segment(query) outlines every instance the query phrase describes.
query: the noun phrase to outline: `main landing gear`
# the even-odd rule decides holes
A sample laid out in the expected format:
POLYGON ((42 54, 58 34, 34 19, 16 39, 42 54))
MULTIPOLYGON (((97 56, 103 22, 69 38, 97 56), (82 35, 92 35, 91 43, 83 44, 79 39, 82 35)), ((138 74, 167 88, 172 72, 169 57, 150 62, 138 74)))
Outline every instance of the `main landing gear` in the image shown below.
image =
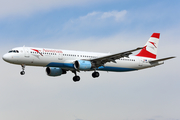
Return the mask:
POLYGON ((22 71, 19 73, 22 75, 26 74, 25 73, 24 69, 25 71, 25 65, 21 65, 22 67, 22 71))
POLYGON ((77 75, 76 71, 71 71, 76 75, 73 77, 73 81, 76 82, 80 81, 80 77, 78 76, 77 75))
MULTIPOLYGON (((73 77, 73 81, 76 82, 80 81, 80 76, 77 75, 76 71, 71 71, 76 75, 73 77)), ((94 71, 92 74, 92 77, 95 78, 99 77, 100 73, 99 75, 99 72, 94 71)))
POLYGON ((100 74, 98 73, 100 72, 96 72, 96 71, 92 73, 92 77, 94 78, 99 77, 100 74))

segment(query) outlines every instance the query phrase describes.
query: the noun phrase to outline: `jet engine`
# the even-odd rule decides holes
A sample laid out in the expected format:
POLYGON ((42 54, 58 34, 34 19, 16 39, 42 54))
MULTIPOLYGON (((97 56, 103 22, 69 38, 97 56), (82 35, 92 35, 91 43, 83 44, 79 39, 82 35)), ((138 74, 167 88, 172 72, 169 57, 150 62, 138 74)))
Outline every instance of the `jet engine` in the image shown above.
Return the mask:
POLYGON ((46 70, 47 75, 50 76, 59 76, 63 74, 66 74, 66 71, 58 67, 47 67, 46 70))
POLYGON ((75 69, 82 70, 90 70, 92 67, 92 63, 90 61, 82 60, 78 60, 74 62, 74 65, 75 69))

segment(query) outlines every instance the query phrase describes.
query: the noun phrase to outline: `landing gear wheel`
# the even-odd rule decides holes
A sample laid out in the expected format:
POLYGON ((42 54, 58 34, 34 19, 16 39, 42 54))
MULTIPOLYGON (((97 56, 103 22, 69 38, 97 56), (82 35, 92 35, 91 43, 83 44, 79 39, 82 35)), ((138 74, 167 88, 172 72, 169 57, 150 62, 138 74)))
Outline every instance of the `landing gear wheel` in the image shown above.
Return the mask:
POLYGON ((76 75, 73 77, 73 81, 76 82, 80 81, 80 77, 78 76, 77 75, 76 71, 74 70, 75 71, 71 71, 76 75))
POLYGON ((26 73, 23 71, 21 71, 20 74, 23 75, 26 73))
POLYGON ((76 82, 80 81, 80 77, 78 76, 74 76, 73 79, 74 82, 76 82))
POLYGON ((99 77, 100 73, 99 75, 99 72, 93 72, 92 75, 93 78, 99 77))
POLYGON ((26 74, 25 73, 24 69, 25 71, 25 65, 23 64, 20 66, 22 67, 22 71, 19 73, 22 75, 26 74))

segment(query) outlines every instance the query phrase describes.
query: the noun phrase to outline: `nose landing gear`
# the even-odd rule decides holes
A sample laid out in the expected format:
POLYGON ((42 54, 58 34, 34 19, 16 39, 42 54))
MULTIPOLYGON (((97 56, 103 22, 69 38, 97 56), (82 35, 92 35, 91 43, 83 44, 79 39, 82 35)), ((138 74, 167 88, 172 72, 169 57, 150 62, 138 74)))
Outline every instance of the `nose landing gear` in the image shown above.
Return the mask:
POLYGON ((22 65, 22 71, 19 73, 22 75, 26 74, 25 73, 25 65, 22 64, 21 67, 22 65))

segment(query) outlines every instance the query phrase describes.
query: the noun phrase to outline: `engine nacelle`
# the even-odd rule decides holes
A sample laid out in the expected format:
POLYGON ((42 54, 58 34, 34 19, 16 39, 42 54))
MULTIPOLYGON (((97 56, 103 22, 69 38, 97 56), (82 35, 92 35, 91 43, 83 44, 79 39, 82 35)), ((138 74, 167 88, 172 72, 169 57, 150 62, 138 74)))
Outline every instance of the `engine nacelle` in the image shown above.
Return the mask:
POLYGON ((92 67, 92 63, 90 61, 82 60, 78 60, 74 62, 74 65, 75 69, 82 70, 90 70, 92 67))
POLYGON ((50 76, 59 76, 63 74, 66 74, 66 71, 61 69, 62 68, 56 67, 47 67, 46 70, 47 75, 50 76))

